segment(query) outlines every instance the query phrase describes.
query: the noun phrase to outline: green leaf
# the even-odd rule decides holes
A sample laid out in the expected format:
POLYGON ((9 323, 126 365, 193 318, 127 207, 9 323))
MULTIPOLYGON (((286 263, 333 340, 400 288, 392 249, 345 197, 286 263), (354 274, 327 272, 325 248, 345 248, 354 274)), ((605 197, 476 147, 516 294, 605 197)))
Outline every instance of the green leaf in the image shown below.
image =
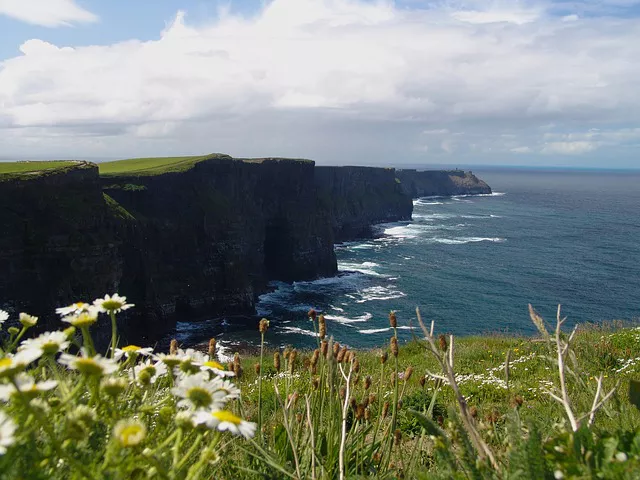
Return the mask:
POLYGON ((442 438, 446 440, 445 434, 432 420, 422 413, 418 411, 412 409, 408 409, 407 411, 409 415, 415 418, 418 422, 425 430, 427 434, 442 438))
POLYGON ((632 403, 636 408, 640 409, 640 381, 636 380, 631 380, 629 386, 629 397, 630 403, 632 403))

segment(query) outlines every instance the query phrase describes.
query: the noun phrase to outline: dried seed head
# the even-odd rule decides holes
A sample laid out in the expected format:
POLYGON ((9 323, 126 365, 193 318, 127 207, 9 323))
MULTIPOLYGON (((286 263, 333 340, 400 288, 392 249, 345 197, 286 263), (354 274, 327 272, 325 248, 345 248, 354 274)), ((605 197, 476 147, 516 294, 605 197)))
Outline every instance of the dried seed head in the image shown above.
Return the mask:
POLYGON ((169 348, 170 355, 174 355, 177 353, 178 349, 178 343, 176 339, 172 339, 170 343, 170 350, 169 348))
POLYGON ((366 376, 365 378, 364 385, 365 390, 367 390, 371 387, 372 381, 372 380, 370 376, 366 376))
POLYGON ((382 418, 386 418, 390 405, 391 404, 387 401, 386 401, 383 406, 382 413, 382 418))
POLYGON ((396 446, 399 446, 401 444, 402 440, 402 434, 400 429, 396 429, 394 433, 394 442, 396 446))
POLYGON ((262 318, 259 323, 259 331, 261 334, 265 334, 267 332, 270 322, 266 318, 262 318))
POLYGON ((404 381, 407 382, 409 381, 411 377, 413 372, 413 368, 410 366, 408 367, 407 367, 404 373, 404 381))
POLYGON ((477 418, 478 414, 478 411, 476 407, 475 406, 471 406, 469 410, 469 413, 472 418, 477 418))
POLYGON ((260 375, 260 363, 255 363, 254 366, 255 371, 256 375, 260 375))
POLYGON ((385 351, 380 354, 380 360, 382 364, 384 364, 386 363, 388 359, 388 355, 386 351, 385 351))
POLYGON ((380 462, 381 458, 381 454, 378 452, 376 452, 373 456, 374 463, 375 462, 380 462))
POLYGON ((303 356, 303 366, 305 370, 310 370, 311 366, 311 359, 307 357, 303 356))
POLYGON ((335 342, 333 345, 333 356, 336 358, 341 348, 339 342, 335 342))
POLYGON ((439 336, 438 342, 439 340, 439 346, 442 351, 447 351, 447 341, 445 335, 441 334, 439 336))
POLYGON ((391 311, 389 314, 389 318, 390 326, 393 328, 397 328, 397 320, 395 311, 391 311))
POLYGON ((311 320, 315 320, 317 315, 317 313, 315 309, 311 308, 308 312, 308 316, 311 320))
POLYGON ((234 365, 239 365, 240 363, 240 356, 238 352, 235 352, 234 355, 233 361, 234 365))
POLYGON ((243 373, 243 369, 241 365, 239 364, 234 364, 234 372, 237 380, 241 378, 243 373))
POLYGON ((365 408, 363 404, 358 404, 356 407, 356 420, 361 420, 364 418, 365 412, 365 408))
POLYGON ((295 364, 297 356, 297 350, 293 349, 289 354, 288 369, 289 367, 289 374, 293 374, 293 373, 295 369, 295 364))
POLYGON ((360 381, 360 375, 356 375, 354 378, 353 383, 354 385, 358 385, 360 381))
POLYGON ((339 391, 339 392, 340 397, 343 401, 346 395, 346 387, 342 386, 339 391))
POLYGON ((319 318, 319 335, 320 339, 324 339, 326 336, 326 321, 324 315, 320 315, 319 318))
POLYGON ((297 392, 293 392, 293 393, 288 395, 287 399, 291 406, 294 406, 296 403, 299 397, 299 395, 297 392))
POLYGON ((320 354, 320 350, 319 349, 315 349, 312 356, 311 361, 310 363, 312 367, 315 367, 316 366, 319 359, 320 354))
POLYGON ((357 406, 357 399, 356 401, 355 397, 351 397, 350 400, 350 406, 352 410, 356 410, 357 406))
POLYGON ((391 338, 390 345, 390 349, 393 356, 397 358, 399 353, 398 344, 397 338, 395 336, 391 338))
POLYGON ((371 405, 375 403, 376 399, 376 395, 374 393, 370 393, 368 397, 368 404, 371 405))
POLYGON ((217 342, 215 338, 211 338, 209 341, 208 346, 208 354, 210 359, 214 359, 216 354, 216 348, 217 342))
POLYGON ((371 413, 369 408, 366 408, 364 412, 364 415, 365 421, 370 422, 371 420, 371 413))
POLYGON ((517 395, 512 399, 511 404, 512 408, 517 408, 521 407, 524 401, 523 397, 519 395, 517 395))
POLYGON ((346 346, 343 346, 339 351, 336 358, 337 360, 337 362, 342 363, 344 360, 344 358, 348 350, 346 346))
POLYGON ((485 418, 488 423, 494 424, 498 422, 500 418, 500 414, 497 410, 493 409, 491 413, 487 414, 485 418))
POLYGON ((353 362, 353 370, 354 372, 359 373, 360 369, 360 364, 358 359, 356 357, 353 362))
POLYGON ((280 360, 280 354, 279 352, 275 352, 274 355, 274 367, 277 372, 280 372, 281 365, 280 360))
POLYGON ((318 390, 320 382, 319 378, 318 377, 314 377, 312 381, 312 384, 313 390, 318 390))
POLYGON ((289 359, 289 355, 291 351, 291 349, 288 345, 283 351, 283 356, 285 361, 288 361, 289 359))
POLYGON ((296 419, 298 423, 301 423, 303 418, 302 414, 301 413, 297 413, 299 414, 296 414, 296 419))
POLYGON ((426 375, 420 378, 419 382, 421 386, 422 387, 424 388, 427 380, 426 375))
POLYGON ((321 352, 323 357, 326 358, 327 358, 328 348, 328 343, 326 340, 322 340, 321 347, 321 352))
POLYGON ((366 395, 363 399, 362 404, 364 408, 367 408, 369 404, 369 397, 367 396, 366 395))
POLYGON ((228 362, 227 366, 227 370, 232 371, 234 371, 234 363, 231 361, 232 362, 228 362))
POLYGON ((391 372, 390 377, 390 383, 392 387, 394 387, 396 383, 397 379, 397 375, 394 370, 394 372, 391 372))

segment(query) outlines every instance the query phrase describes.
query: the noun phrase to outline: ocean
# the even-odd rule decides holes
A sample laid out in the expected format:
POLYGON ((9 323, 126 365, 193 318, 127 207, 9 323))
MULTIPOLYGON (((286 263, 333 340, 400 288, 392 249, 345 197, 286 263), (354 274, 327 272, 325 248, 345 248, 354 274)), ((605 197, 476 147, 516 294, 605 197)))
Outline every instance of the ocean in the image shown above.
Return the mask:
MULTIPOLYGON (((414 201, 413 221, 378 225, 376 238, 336 245, 340 273, 337 277, 294 283, 272 282, 273 291, 260 296, 258 314, 272 320, 267 339, 271 346, 291 344, 299 348, 315 346, 312 324, 306 316, 311 307, 326 314, 328 333, 338 341, 352 347, 367 348, 387 344, 390 335, 388 312, 396 310, 403 340, 418 334, 415 309, 418 305, 426 321, 435 320, 436 332, 463 335, 493 333, 534 334, 527 308, 529 302, 549 321, 554 321, 558 303, 568 324, 612 320, 639 321, 640 309, 640 172, 495 169, 473 171, 493 188, 493 195, 421 198, 414 201)), ((258 343, 255 320, 218 319, 195 323, 179 323, 175 335, 182 344, 195 344, 215 335, 226 353, 258 343)))

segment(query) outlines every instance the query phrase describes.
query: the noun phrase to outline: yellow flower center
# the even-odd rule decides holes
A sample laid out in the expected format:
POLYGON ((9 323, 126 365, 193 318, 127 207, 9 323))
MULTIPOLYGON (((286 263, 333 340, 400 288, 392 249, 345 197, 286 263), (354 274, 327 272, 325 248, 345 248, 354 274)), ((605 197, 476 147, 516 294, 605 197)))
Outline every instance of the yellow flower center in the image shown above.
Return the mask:
POLYGON ((71 322, 71 324, 77 327, 84 327, 89 326, 93 324, 97 321, 97 317, 87 312, 82 312, 75 317, 71 322))
POLYGON ((126 352, 135 352, 141 349, 141 347, 134 345, 129 345, 122 348, 122 350, 126 352))
POLYGON ((205 362, 203 365, 207 367, 214 368, 221 370, 224 370, 224 368, 222 365, 215 361, 210 360, 210 361, 205 362))
POLYGON ((142 440, 141 436, 143 436, 143 430, 141 426, 133 424, 135 425, 130 425, 123 428, 120 433, 120 437, 121 443, 125 446, 131 446, 136 445, 142 440))
POLYGON ((60 346, 58 343, 52 341, 48 341, 48 342, 43 343, 41 347, 43 352, 46 353, 50 354, 55 353, 59 350, 60 346))
POLYGON ((81 302, 77 302, 72 305, 74 306, 78 309, 82 309, 86 304, 87 303, 81 302))
POLYGON ((101 365, 91 358, 78 358, 75 362, 76 368, 82 373, 89 375, 100 375, 103 373, 103 369, 101 365))
POLYGON ((11 358, 3 358, 1 359, 0 360, 0 368, 5 368, 12 365, 13 361, 11 358))
POLYGON ((237 425, 241 425, 242 419, 229 411, 224 410, 222 411, 218 411, 212 412, 212 416, 222 422, 228 422, 237 425))
POLYGON ((213 399, 209 391, 203 388, 199 387, 192 387, 187 392, 187 398, 197 407, 205 407, 210 405, 213 399))
POLYGON ((122 302, 112 300, 102 301, 102 306, 105 310, 110 311, 114 311, 119 309, 123 306, 122 302))

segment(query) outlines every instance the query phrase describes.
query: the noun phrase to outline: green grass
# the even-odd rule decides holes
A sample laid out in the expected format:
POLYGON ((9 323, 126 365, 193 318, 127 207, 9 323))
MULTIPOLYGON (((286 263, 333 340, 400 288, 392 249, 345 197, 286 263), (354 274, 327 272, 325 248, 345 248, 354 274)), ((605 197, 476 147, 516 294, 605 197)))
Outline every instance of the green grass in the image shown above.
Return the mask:
POLYGON ((77 162, 71 161, 20 161, 18 162, 0 162, 0 175, 10 175, 33 174, 37 174, 46 171, 71 167, 77 164, 77 162))
POLYGON ((221 154, 210 154, 201 156, 165 157, 139 158, 119 160, 109 162, 105 162, 98 164, 100 174, 104 176, 133 175, 137 176, 152 175, 157 175, 165 173, 186 171, 192 168, 198 163, 205 160, 215 158, 229 158, 221 154))

